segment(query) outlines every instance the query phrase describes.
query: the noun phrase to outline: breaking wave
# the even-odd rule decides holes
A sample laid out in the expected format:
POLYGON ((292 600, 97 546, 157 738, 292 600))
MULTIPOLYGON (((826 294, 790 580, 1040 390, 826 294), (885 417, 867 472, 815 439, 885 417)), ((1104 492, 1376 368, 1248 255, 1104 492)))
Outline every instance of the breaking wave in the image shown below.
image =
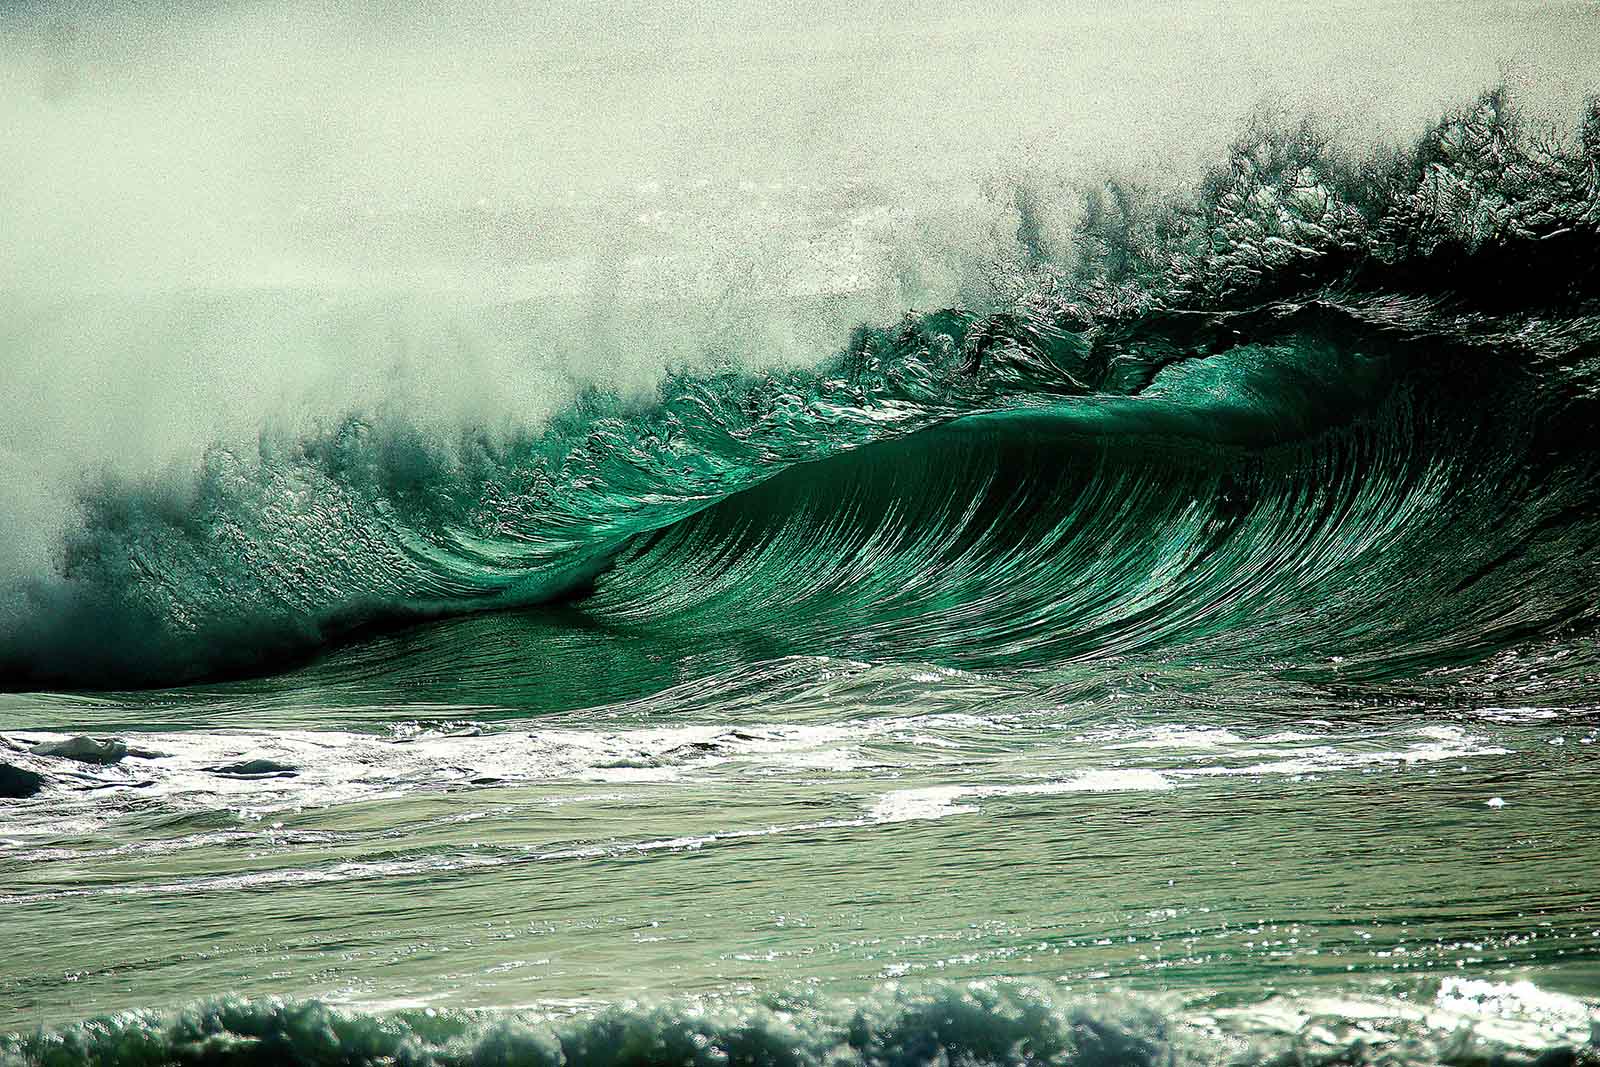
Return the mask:
POLYGON ((401 412, 357 415, 307 435, 263 431, 254 451, 215 447, 189 480, 103 480, 82 490, 78 519, 60 540, 55 572, 13 583, 0 616, 0 678, 12 687, 160 685, 269 670, 374 626, 489 609, 553 609, 564 623, 700 644, 736 641, 767 655, 908 653, 935 663, 1045 667, 1101 656, 1199 657, 1385 677, 1485 657, 1522 642, 1560 640, 1593 624, 1600 541, 1595 434, 1600 422, 1600 108, 1567 138, 1535 136, 1499 92, 1435 126, 1412 150, 1347 160, 1309 126, 1257 130, 1187 199, 1163 199, 1113 185, 1086 195, 1070 252, 1035 254, 998 310, 944 309, 857 331, 838 354, 814 369, 755 377, 737 372, 670 375, 647 405, 594 391, 535 433, 440 432, 401 412))
POLYGON ((9 1067, 106 1063, 484 1065, 508 1067, 666 1067, 805 1067, 809 1065, 903 1067, 935 1063, 1072 1067, 1177 1067, 1192 1064, 1400 1063, 1404 1064, 1587 1063, 1596 1055, 1588 1011, 1580 1002, 1522 987, 1450 979, 1430 1004, 1377 998, 1354 1001, 1276 1000, 1252 1006, 1181 1012, 1128 998, 1074 999, 1033 983, 1007 982, 882 987, 861 997, 829 998, 806 992, 717 1002, 630 1003, 574 1015, 406 1010, 380 1016, 346 1011, 320 1003, 217 998, 171 1014, 135 1011, 26 1035, 0 1036, 0 1062, 9 1067))

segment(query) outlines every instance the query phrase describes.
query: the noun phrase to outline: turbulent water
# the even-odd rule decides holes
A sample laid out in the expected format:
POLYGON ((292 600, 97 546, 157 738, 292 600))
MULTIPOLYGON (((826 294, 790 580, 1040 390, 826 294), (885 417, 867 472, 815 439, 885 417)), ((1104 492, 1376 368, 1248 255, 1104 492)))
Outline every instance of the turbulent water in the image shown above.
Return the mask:
POLYGON ((1400 153, 1349 160, 1305 126, 1259 131, 1186 199, 1109 187, 1089 197, 1069 247, 1051 247, 1018 197, 1026 268, 1003 306, 920 311, 856 332, 811 370, 673 374, 647 403, 593 390, 539 430, 458 429, 388 410, 209 451, 192 478, 87 484, 49 572, 13 580, 0 626, 0 778, 0 904, 6 941, 0 999, 0 1063, 1251 1063, 1565 1063, 1600 1058, 1600 818, 1589 801, 1600 782, 1600 448, 1600 109, 1564 138, 1535 137, 1493 93, 1400 153))

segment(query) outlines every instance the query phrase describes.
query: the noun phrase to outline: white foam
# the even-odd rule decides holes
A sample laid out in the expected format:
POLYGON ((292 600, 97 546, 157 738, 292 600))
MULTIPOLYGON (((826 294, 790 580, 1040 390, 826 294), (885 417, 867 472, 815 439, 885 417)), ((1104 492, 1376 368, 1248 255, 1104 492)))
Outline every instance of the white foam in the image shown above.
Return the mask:
POLYGON ((994 786, 939 786, 897 791, 881 797, 871 808, 871 818, 878 822, 895 822, 926 819, 938 819, 955 815, 976 813, 981 809, 976 805, 960 801, 1005 796, 1039 796, 1059 794, 1137 791, 1165 791, 1174 788, 1174 784, 1160 773, 1145 769, 1090 770, 1067 780, 994 786))

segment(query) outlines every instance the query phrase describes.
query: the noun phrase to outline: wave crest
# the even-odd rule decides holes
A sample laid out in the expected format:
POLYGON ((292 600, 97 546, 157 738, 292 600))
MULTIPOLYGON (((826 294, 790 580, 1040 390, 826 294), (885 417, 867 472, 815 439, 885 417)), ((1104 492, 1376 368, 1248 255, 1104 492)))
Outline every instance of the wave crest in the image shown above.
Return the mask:
MULTIPOLYGON (((7 588, 0 617, 0 677, 13 685, 170 684, 207 675, 261 671, 366 626, 434 615, 577 599, 656 531, 670 531, 707 508, 739 515, 738 495, 803 463, 837 475, 842 454, 960 421, 1031 412, 1074 428, 1075 439, 1137 438, 1112 450, 1137 456, 1150 440, 1192 456, 1168 484, 1142 480, 1135 491, 1167 502, 1107 538, 1147 549, 1147 577, 1207 564, 1180 551, 1156 517, 1183 503, 1198 464, 1235 487, 1254 484, 1268 468, 1297 481, 1285 490, 1255 488, 1238 499, 1301 501, 1265 533, 1270 508, 1230 527, 1236 552, 1271 552, 1284 573, 1358 567, 1394 510, 1359 511, 1374 487, 1393 486, 1420 537, 1424 498, 1477 499, 1453 512, 1508 561, 1533 544, 1562 543, 1585 570, 1593 565, 1582 505, 1592 491, 1593 396, 1600 381, 1600 103, 1565 140, 1528 131, 1502 91, 1439 123, 1411 150, 1349 161, 1309 124, 1260 128, 1186 200, 1161 200, 1118 185, 1088 196, 1068 255, 1048 260, 1039 238, 1007 306, 987 314, 954 307, 855 332, 844 350, 814 369, 778 375, 672 375, 644 405, 593 391, 539 432, 435 431, 394 412, 355 417, 306 435, 264 430, 252 454, 215 447, 192 475, 156 483, 103 480, 82 490, 79 521, 64 533, 55 570, 7 588), (1327 442, 1404 411, 1413 413, 1380 433, 1425 451, 1401 465, 1327 442), (1283 448, 1345 458, 1284 475, 1283 448), (1342 508, 1339 540, 1320 541, 1316 508, 1342 508), (1463 469, 1458 448, 1477 456, 1477 471, 1463 469)), ((999 465, 982 475, 922 539, 953 543, 985 492, 1026 497, 1037 470, 999 465)), ((1540 616, 1493 628, 1524 633, 1559 630, 1579 616, 1554 602, 1540 616)), ((600 602, 613 616, 639 618, 645 607, 613 578, 600 602)), ((1055 466, 1093 465, 1096 451, 1056 434, 1055 466)), ((1438 634, 1389 629, 1394 648, 1429 647, 1438 634)), ((851 521, 843 511, 806 520, 819 529, 851 521)), ((1199 619, 1207 610, 1198 600, 1165 609, 1199 619)), ((1239 506, 1213 485, 1219 516, 1239 506)), ((1408 567, 1432 566, 1437 556, 1418 550, 1408 567)), ((879 449, 861 453, 891 464, 899 454, 879 449)), ((1492 643, 1468 634, 1461 643, 1479 651, 1492 643)))
POLYGON ((1029 982, 886 985, 858 998, 789 993, 716 1001, 630 1002, 562 1019, 551 1015, 407 1010, 384 1015, 343 1011, 318 1002, 216 998, 171 1014, 133 1011, 24 1035, 0 1036, 0 1063, 7 1067, 75 1067, 82 1064, 384 1064, 419 1067, 912 1067, 936 1063, 989 1067, 1179 1067, 1204 1064, 1385 1063, 1411 1064, 1588 1063, 1598 1056, 1588 1004, 1523 986, 1445 980, 1433 1004, 1375 998, 1337 1002, 1281 1000, 1198 1012, 1124 997, 1073 998, 1029 982))

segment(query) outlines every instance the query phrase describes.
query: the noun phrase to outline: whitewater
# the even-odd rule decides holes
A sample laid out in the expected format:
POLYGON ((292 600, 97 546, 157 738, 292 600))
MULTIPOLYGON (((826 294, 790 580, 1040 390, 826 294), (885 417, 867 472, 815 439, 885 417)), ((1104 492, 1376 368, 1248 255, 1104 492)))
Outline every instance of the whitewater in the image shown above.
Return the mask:
POLYGON ((1586 56, 1600 29, 1586 4, 1237 14, 1177 4, 1169 21, 1130 12, 826 13, 816 40, 796 45, 812 14, 727 7, 717 30, 627 4, 473 16, 405 6, 369 17, 278 5, 232 11, 16 8, 0 71, 21 102, 0 100, 45 167, 0 162, 15 192, 0 212, 0 411, 0 1064, 704 1065, 1586 1064, 1600 1061, 1600 612, 1600 113, 1586 56), (1124 86, 1123 98, 1049 96, 1012 63, 1050 53, 1035 77, 1124 86), (1233 101, 1262 69, 1266 87, 1327 81, 1289 110, 1233 101), (1056 108, 1099 117, 1052 140, 1029 124, 1056 108), (953 110, 918 121, 898 108, 938 89, 953 110), (1159 75, 1083 57, 1151 54, 1170 62, 1159 75), (1001 106, 1033 155, 982 132, 1001 106), (908 56, 961 57, 960 89, 908 56), (1324 49, 1281 59, 1316 26, 1324 49))

